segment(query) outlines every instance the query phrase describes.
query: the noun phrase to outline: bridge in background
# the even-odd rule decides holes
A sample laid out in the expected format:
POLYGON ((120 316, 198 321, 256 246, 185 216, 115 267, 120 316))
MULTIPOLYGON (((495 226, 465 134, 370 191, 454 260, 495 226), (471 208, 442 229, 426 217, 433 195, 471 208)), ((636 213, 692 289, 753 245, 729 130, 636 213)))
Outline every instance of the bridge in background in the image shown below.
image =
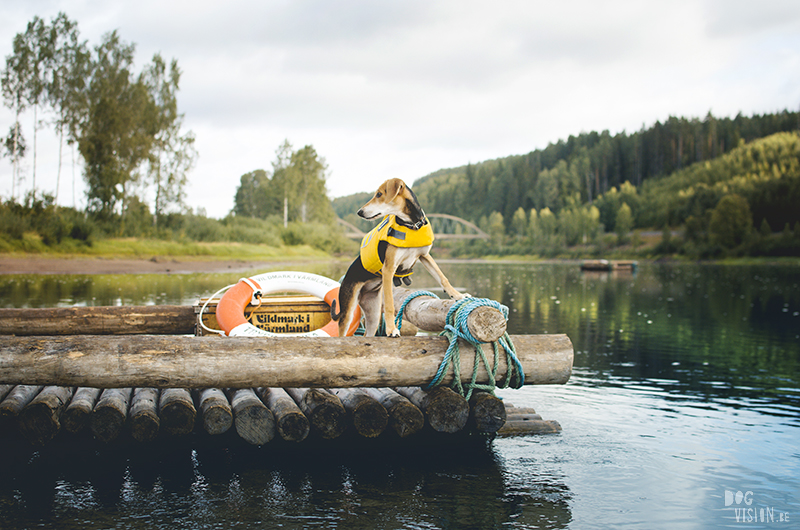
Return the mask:
MULTIPOLYGON (((489 235, 472 223, 459 217, 447 214, 434 214, 426 214, 432 225, 436 239, 445 240, 489 239, 489 235)), ((337 217, 337 222, 346 229, 345 236, 349 238, 359 240, 363 238, 365 233, 354 225, 337 217)))

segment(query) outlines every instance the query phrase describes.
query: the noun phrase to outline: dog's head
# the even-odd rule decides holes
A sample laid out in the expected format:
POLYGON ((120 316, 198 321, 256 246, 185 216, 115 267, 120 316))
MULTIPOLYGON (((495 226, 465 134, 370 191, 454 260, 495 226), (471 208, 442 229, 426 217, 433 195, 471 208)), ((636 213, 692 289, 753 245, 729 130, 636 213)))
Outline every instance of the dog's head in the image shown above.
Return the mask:
POLYGON ((402 221, 410 225, 420 223, 424 220, 425 215, 413 191, 400 179, 394 178, 386 181, 381 185, 370 200, 356 213, 364 219, 373 219, 387 215, 395 215, 402 221))

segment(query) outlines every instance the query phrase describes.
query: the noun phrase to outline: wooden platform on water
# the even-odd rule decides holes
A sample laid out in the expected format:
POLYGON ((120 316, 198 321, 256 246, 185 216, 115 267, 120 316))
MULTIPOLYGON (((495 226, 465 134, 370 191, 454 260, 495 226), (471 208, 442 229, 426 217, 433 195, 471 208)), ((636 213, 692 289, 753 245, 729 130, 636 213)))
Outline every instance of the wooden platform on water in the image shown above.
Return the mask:
MULTIPOLYGON (((294 444, 310 439, 331 440, 346 436, 374 439, 391 437, 412 442, 430 432, 451 436, 549 433, 561 431, 557 422, 543 420, 534 410, 511 407, 489 393, 476 392, 469 401, 443 385, 426 392, 419 386, 431 380, 448 344, 442 337, 364 338, 321 338, 293 337, 270 339, 196 337, 197 307, 152 306, 144 307, 25 309, 0 309, 0 371, 0 432, 19 434, 38 446, 87 432, 104 444, 127 435, 142 443, 193 433, 212 437, 231 432, 252 445, 263 445, 275 439, 294 444), (293 366, 303 368, 298 376, 291 375, 293 366)), ((565 336, 515 336, 529 383, 566 383, 572 366, 572 345, 565 336)), ((251 321, 274 329, 302 323, 320 327, 326 323, 327 305, 310 297, 268 299, 250 315, 251 321)), ((451 301, 419 297, 407 306, 410 327, 436 332, 451 301)), ((497 333, 497 319, 485 316, 472 323, 487 333, 497 333)), ((204 316, 206 325, 214 328, 213 305, 210 314, 204 316)), ((471 373, 470 361, 462 359, 462 373, 471 373)), ((400 300, 411 292, 398 288, 400 300)), ((498 369, 498 380, 504 376, 504 369, 498 369)))
POLYGON ((620 271, 635 272, 638 266, 638 262, 629 260, 616 260, 595 259, 591 260, 584 260, 581 264, 581 270, 586 271, 607 272, 620 271))

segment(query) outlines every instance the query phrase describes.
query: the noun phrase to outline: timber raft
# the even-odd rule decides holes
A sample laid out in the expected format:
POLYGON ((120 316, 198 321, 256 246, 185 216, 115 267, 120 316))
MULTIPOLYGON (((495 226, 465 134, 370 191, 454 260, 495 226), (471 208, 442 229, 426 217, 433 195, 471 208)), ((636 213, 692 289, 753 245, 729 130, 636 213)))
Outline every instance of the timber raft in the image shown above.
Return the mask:
MULTIPOLYGON (((368 337, 335 337, 223 338, 202 335, 197 306, 87 307, 40 309, 0 309, 0 432, 3 438, 19 434, 38 447, 63 437, 90 435, 101 444, 128 437, 143 443, 191 434, 213 437, 234 432, 247 443, 260 446, 277 439, 293 445, 310 439, 327 440, 349 437, 412 441, 428 435, 451 437, 470 435, 486 436, 560 432, 559 423, 544 420, 532 408, 519 409, 486 392, 474 391, 469 401, 446 386, 423 390, 436 374, 449 342, 440 336, 368 337)), ((564 384, 570 378, 574 348, 566 335, 518 335, 512 337, 527 384, 564 384)), ((308 322, 315 328, 325 325, 329 307, 319 299, 279 297, 248 310, 251 323, 264 327, 308 322)), ((403 333, 442 331, 451 301, 418 295, 405 306, 403 333)), ((470 331, 482 341, 493 342, 505 333, 505 318, 488 306, 473 312, 468 321, 470 331)), ((463 342, 460 375, 464 383, 472 376, 472 346, 463 342)), ((397 308, 413 291, 394 289, 397 308)), ((202 318, 206 326, 215 324, 213 302, 202 318)), ((507 368, 504 362, 497 367, 495 382, 504 381, 507 368)), ((489 374, 483 365, 478 370, 478 382, 488 382, 489 374)), ((448 385, 454 379, 451 372, 441 382, 448 385)))

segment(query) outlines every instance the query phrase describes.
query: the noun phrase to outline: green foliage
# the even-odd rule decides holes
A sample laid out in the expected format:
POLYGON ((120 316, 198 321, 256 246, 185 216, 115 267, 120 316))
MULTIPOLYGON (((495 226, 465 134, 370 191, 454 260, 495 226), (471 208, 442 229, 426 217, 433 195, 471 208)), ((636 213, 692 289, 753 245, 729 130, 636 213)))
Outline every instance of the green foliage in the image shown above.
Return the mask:
MULTIPOLYGON (((37 111, 40 106, 49 106, 56 118, 52 122, 60 139, 59 154, 65 137, 69 143, 76 143, 85 163, 84 174, 87 184, 88 210, 105 226, 115 222, 120 235, 131 229, 124 224, 127 212, 140 206, 128 207, 128 201, 144 201, 146 189, 152 186, 155 191, 154 222, 172 205, 182 206, 187 173, 196 158, 193 133, 180 134, 182 115, 177 112, 176 96, 180 72, 174 59, 168 70, 164 60, 156 53, 151 65, 138 75, 133 70, 135 45, 122 42, 116 31, 106 34, 90 54, 87 44, 80 40, 77 24, 61 12, 49 24, 37 16, 29 23, 25 32, 17 34, 13 41, 13 53, 6 58, 6 66, 2 73, 4 103, 19 115, 27 107, 34 108, 34 156, 36 152, 37 111)), ((3 142, 14 159, 14 184, 18 179, 18 159, 23 153, 24 144, 19 126, 3 142)), ((33 194, 36 193, 34 160, 33 194)), ((59 161, 58 178, 62 169, 59 161)))
POLYGON ((259 169, 245 174, 240 177, 240 185, 236 190, 233 213, 238 217, 265 218, 270 214, 277 215, 281 207, 279 194, 270 190, 271 181, 269 176, 265 170, 259 169))
MULTIPOLYGON (((612 137, 607 131, 586 133, 563 140, 527 154, 437 171, 414 182, 413 187, 426 211, 457 215, 474 222, 496 211, 503 215, 508 228, 518 207, 526 210, 548 208, 556 214, 569 205, 570 198, 579 193, 581 203, 598 203, 601 223, 612 231, 617 211, 622 202, 628 203, 637 226, 662 226, 668 221, 674 225, 680 224, 690 212, 684 215, 678 223, 667 218, 667 212, 661 204, 655 210, 627 195, 647 183, 698 163, 712 160, 738 147, 742 141, 748 142, 779 132, 797 130, 798 113, 785 111, 777 114, 716 118, 709 113, 704 119, 670 118, 664 123, 657 122, 649 128, 630 134, 623 132, 612 137), (614 188, 620 196, 612 201, 606 197, 614 188), (640 212, 646 216, 647 221, 640 220, 640 212)), ((758 221, 756 203, 749 199, 758 221)), ((710 206, 715 206, 721 195, 710 206)))
POLYGON ((345 218, 347 215, 356 213, 365 203, 369 201, 373 194, 372 192, 361 192, 333 199, 332 206, 336 215, 341 218, 345 218))
POLYGON ((357 211, 370 200, 373 194, 372 192, 362 192, 343 197, 337 198, 332 201, 332 206, 336 215, 340 218, 356 227, 365 233, 372 229, 375 225, 375 221, 365 220, 357 215, 357 211))
POLYGON ((796 133, 780 133, 741 146, 715 160, 694 165, 666 178, 646 183, 642 188, 643 205, 640 223, 646 225, 666 221, 673 225, 682 223, 690 215, 696 216, 715 206, 724 195, 735 193, 744 197, 750 205, 755 224, 760 225, 763 218, 772 226, 779 227, 800 220, 800 211, 796 205, 800 203, 800 136, 796 133))
POLYGON ((153 118, 155 122, 153 146, 148 157, 148 176, 155 190, 154 211, 156 224, 171 203, 180 207, 184 202, 188 171, 194 166, 197 156, 194 146, 195 138, 192 132, 181 134, 183 115, 178 113, 176 96, 181 73, 175 59, 171 62, 169 70, 160 54, 155 54, 151 64, 144 72, 141 78, 147 87, 154 104, 152 109, 155 113, 153 118))
POLYGON ((617 212, 615 222, 615 231, 619 240, 621 243, 626 241, 629 233, 633 227, 633 217, 631 209, 624 201, 617 212))
MULTIPOLYGON (((681 253, 694 258, 709 258, 726 255, 798 255, 796 230, 787 229, 774 235, 771 227, 800 225, 800 138, 794 131, 776 134, 739 146, 715 159, 694 164, 669 176, 648 180, 639 189, 627 181, 594 198, 593 204, 586 204, 578 191, 569 196, 555 194, 557 206, 530 209, 527 227, 522 231, 523 209, 517 208, 506 228, 506 237, 500 239, 495 229, 493 248, 474 244, 469 248, 476 253, 535 253, 545 255, 563 255, 566 247, 577 248, 583 246, 585 254, 608 252, 615 245, 627 243, 628 234, 634 229, 633 249, 660 254, 681 253), (636 230, 661 226, 665 230, 660 243, 651 243, 636 230), (683 240, 673 237, 669 226, 684 227, 683 240), (603 228, 616 233, 616 238, 607 238, 602 235, 603 228)), ((553 168, 542 172, 546 179, 566 188, 574 182, 571 166, 578 167, 574 160, 570 163, 557 162, 553 168), (561 175, 556 179, 550 179, 555 174, 561 175)), ((489 215, 483 215, 481 226, 488 228, 489 215)))
POLYGON ((281 233, 282 240, 287 245, 297 246, 302 245, 307 245, 323 251, 336 253, 357 251, 358 244, 345 238, 337 229, 325 224, 319 223, 306 223, 292 222, 281 233))
POLYGON ((736 194, 731 194, 723 197, 712 211, 709 226, 709 234, 711 243, 719 245, 727 251, 743 244, 753 229, 752 216, 748 202, 744 197, 736 194))
POLYGON ((521 207, 516 210, 512 219, 511 228, 511 234, 518 239, 523 239, 526 235, 528 227, 528 219, 524 209, 521 207))
POLYGON ((85 215, 70 208, 55 207, 53 196, 46 194, 34 199, 33 194, 29 192, 24 203, 9 200, 0 204, 0 232, 8 251, 15 250, 38 252, 57 246, 70 239, 76 245, 91 245, 97 227, 85 215))
MULTIPOLYGON (((175 252, 187 255, 218 255, 205 245, 231 243, 276 249, 275 257, 293 255, 298 252, 287 247, 297 246, 329 253, 351 253, 357 250, 358 244, 345 238, 337 226, 331 224, 294 222, 284 229, 280 218, 258 219, 231 215, 221 220, 212 219, 189 213, 172 213, 164 215, 158 230, 153 227, 153 215, 146 204, 134 197, 127 205, 124 224, 113 220, 108 224, 99 222, 90 216, 70 208, 56 207, 50 194, 35 198, 29 193, 25 203, 20 204, 12 200, 0 204, 0 252, 88 252, 89 248, 100 243, 100 248, 108 252, 139 255, 170 254, 175 252), (126 240, 114 244, 109 236, 118 234, 120 225, 126 240), (145 241, 135 242, 134 238, 150 238, 145 241)), ((304 250, 300 254, 308 254, 311 250, 304 250)))
POLYGON ((88 209, 102 219, 109 220, 121 200, 123 210, 127 199, 127 189, 138 166, 147 159, 157 130, 155 102, 150 98, 147 87, 142 79, 136 79, 132 71, 134 56, 134 45, 123 43, 115 31, 104 36, 102 44, 96 48, 87 95, 86 121, 82 125, 78 144, 79 150, 86 163, 86 170, 88 209))
POLYGON ((334 215, 325 185, 327 167, 323 158, 318 155, 313 147, 309 145, 297 151, 293 151, 291 144, 286 140, 277 150, 272 175, 263 170, 256 170, 242 176, 236 192, 233 213, 238 216, 244 216, 265 219, 271 216, 283 216, 285 205, 287 220, 306 222, 330 223, 333 219, 334 215))

